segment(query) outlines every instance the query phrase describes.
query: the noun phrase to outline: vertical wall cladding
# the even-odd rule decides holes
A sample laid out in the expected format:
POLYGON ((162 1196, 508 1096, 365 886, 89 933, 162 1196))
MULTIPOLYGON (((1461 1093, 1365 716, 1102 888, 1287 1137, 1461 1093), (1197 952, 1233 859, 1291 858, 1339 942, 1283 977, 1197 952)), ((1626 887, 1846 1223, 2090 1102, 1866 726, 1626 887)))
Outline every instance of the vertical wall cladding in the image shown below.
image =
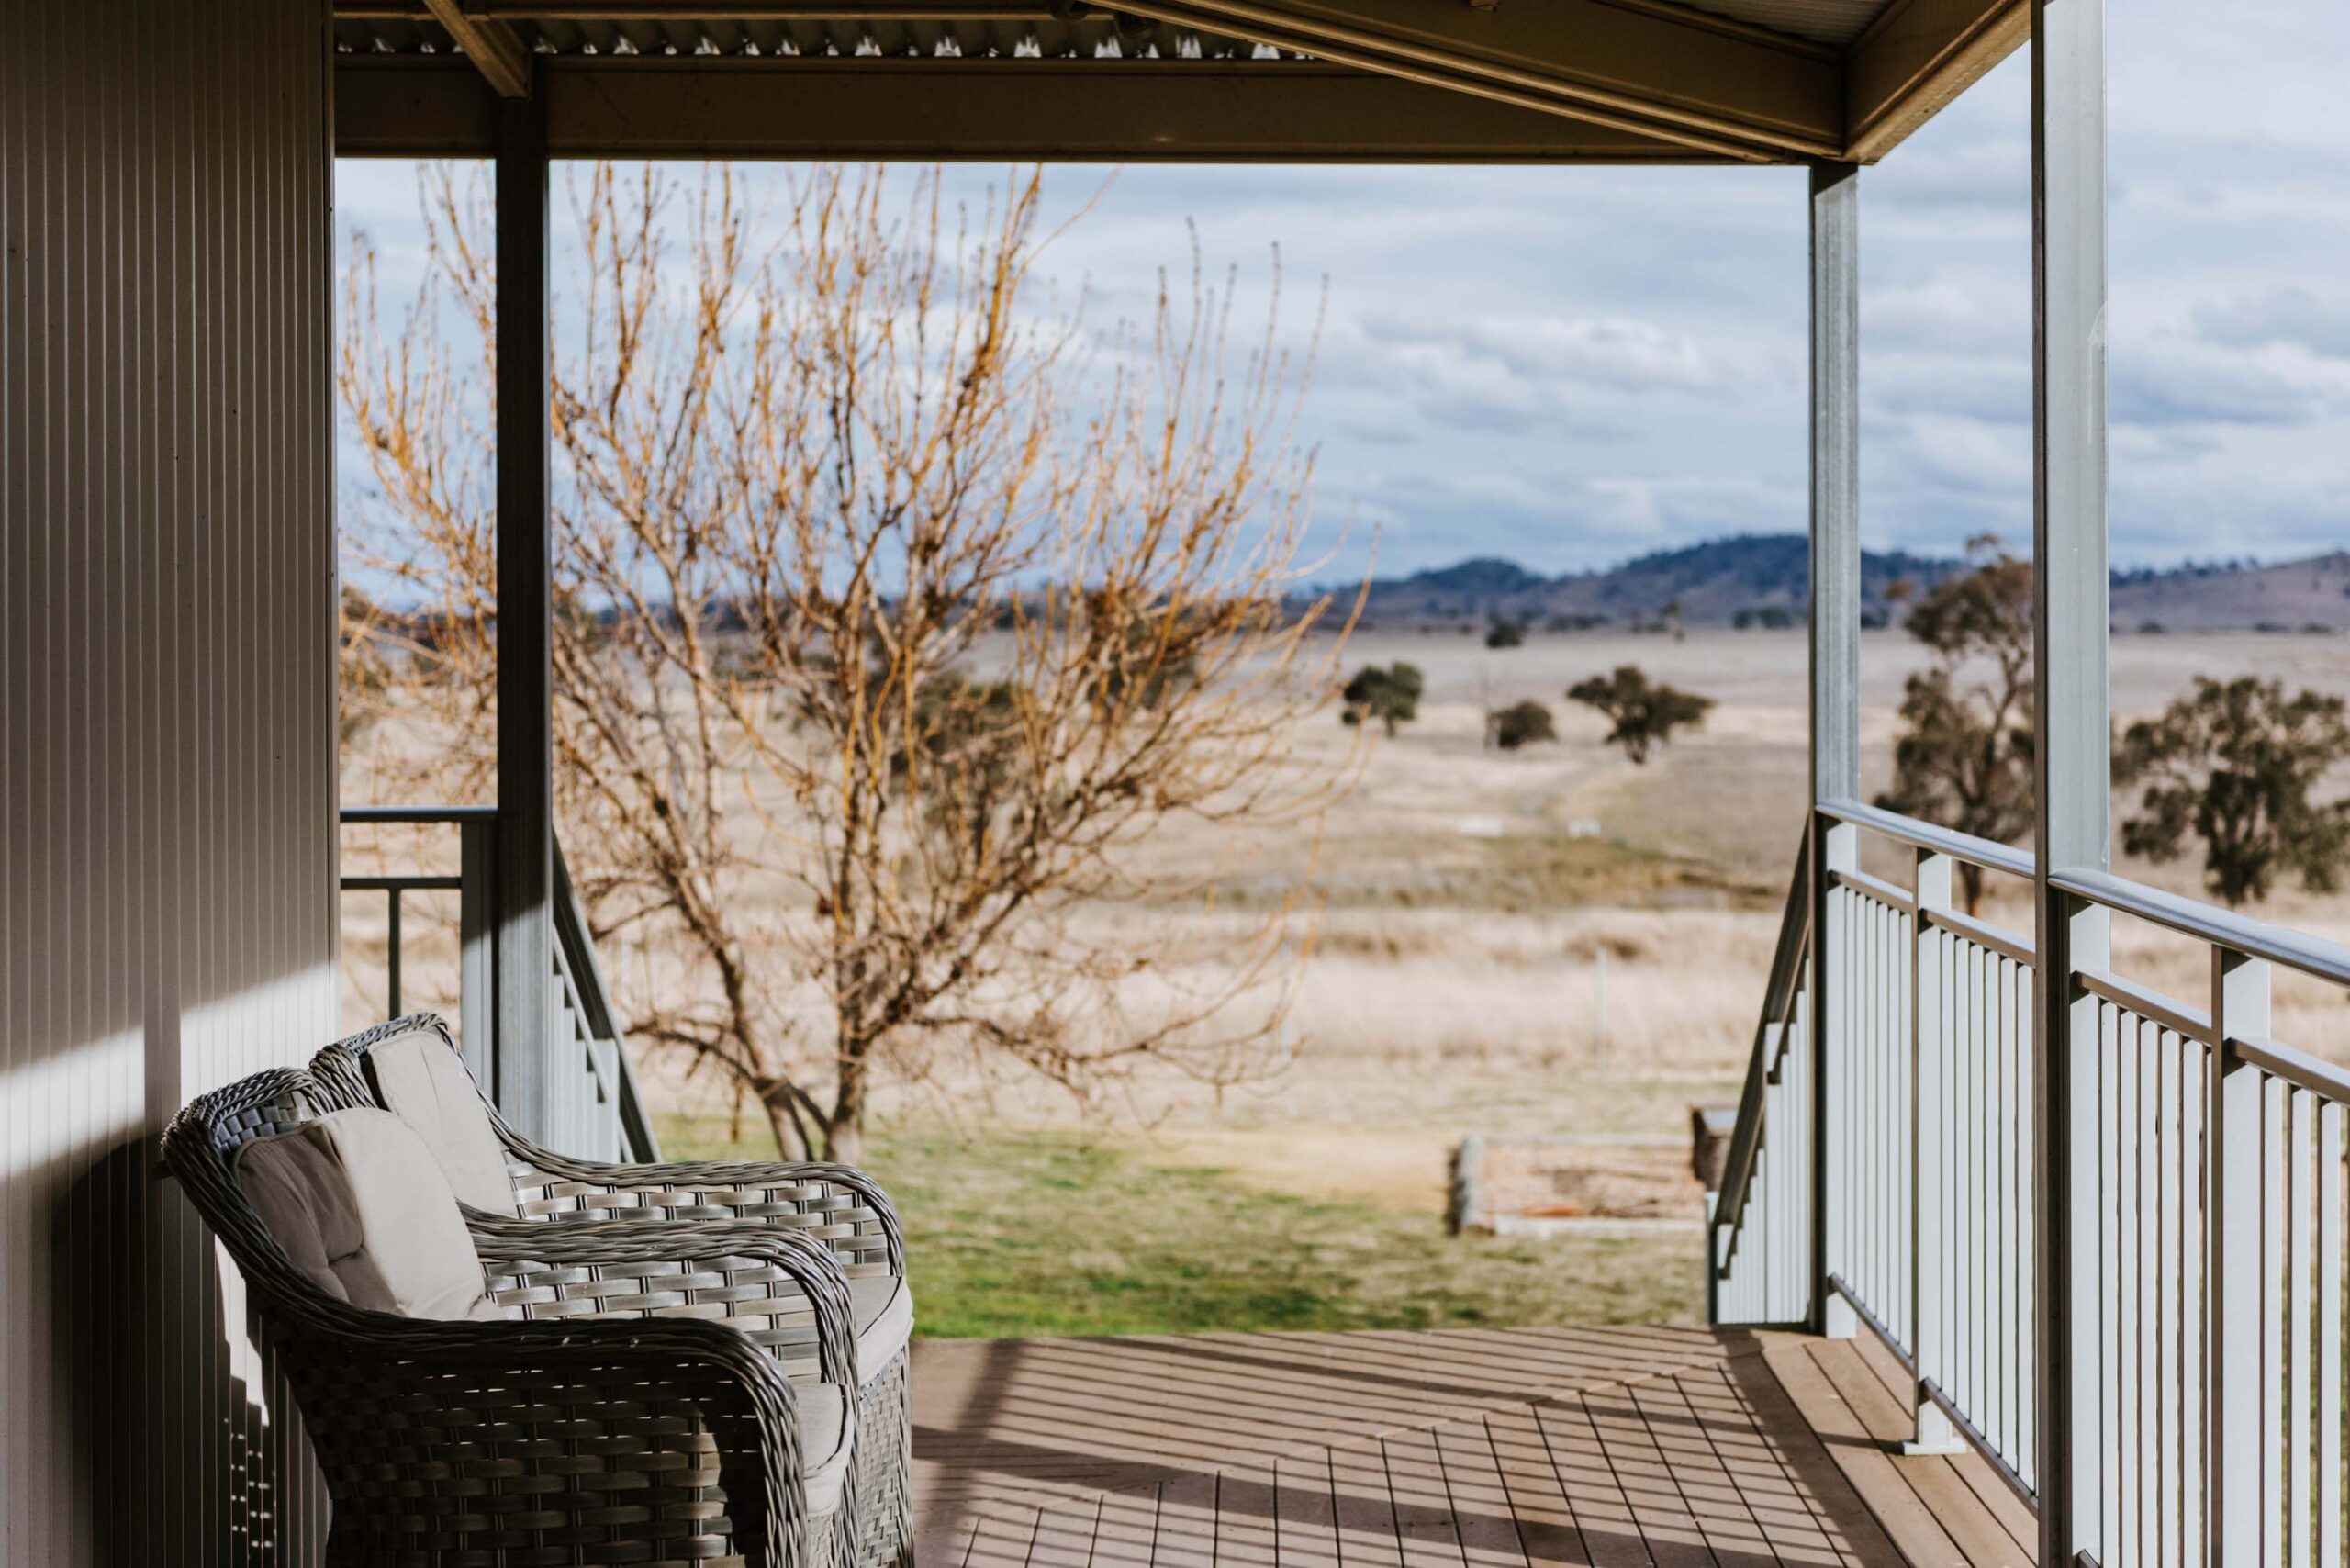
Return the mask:
POLYGON ((300 1060, 330 1030, 333 926, 333 571, 329 368, 330 157, 326 0, 0 0, 0 1564, 207 1563, 312 1560, 321 1512, 292 1409, 248 1334, 240 1291, 181 1199, 154 1175, 154 1135, 187 1094, 268 1064, 300 1060))

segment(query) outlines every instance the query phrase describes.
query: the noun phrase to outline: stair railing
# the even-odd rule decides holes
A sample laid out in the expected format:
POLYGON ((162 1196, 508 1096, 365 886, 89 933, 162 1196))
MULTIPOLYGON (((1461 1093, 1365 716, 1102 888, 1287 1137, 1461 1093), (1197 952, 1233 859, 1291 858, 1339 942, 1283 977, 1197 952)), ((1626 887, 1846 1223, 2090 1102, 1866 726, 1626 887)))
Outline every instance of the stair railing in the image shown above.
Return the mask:
POLYGON ((1914 1451, 1975 1450, 2034 1509, 2047 1466, 2066 1465, 2079 1562, 2294 1568, 2350 1562, 2350 1073, 2275 1037, 2272 976, 2298 974, 2302 1013, 2350 998, 2350 948, 2098 871, 2052 871, 2046 881, 2068 924, 2059 1038, 2042 1061, 2034 1039, 2035 943, 1964 905, 1963 884, 1979 879, 2031 893, 2030 854, 1850 801, 1817 809, 1810 849, 1793 883, 1720 1191, 1709 1199, 1709 1302, 1718 1324, 1817 1324, 1831 1335, 1876 1334, 1914 1380, 1914 1451), (2118 972, 2110 934, 2116 915, 2187 939, 2209 958, 2208 993, 2186 1002, 2118 972), (2061 1376, 2065 1429, 2041 1431, 2042 1378, 2061 1376), (1907 886, 1861 868, 1862 835, 1876 841, 1875 866, 1908 859, 1907 886), (2064 1242, 2042 1262, 2042 1232, 2064 1242))

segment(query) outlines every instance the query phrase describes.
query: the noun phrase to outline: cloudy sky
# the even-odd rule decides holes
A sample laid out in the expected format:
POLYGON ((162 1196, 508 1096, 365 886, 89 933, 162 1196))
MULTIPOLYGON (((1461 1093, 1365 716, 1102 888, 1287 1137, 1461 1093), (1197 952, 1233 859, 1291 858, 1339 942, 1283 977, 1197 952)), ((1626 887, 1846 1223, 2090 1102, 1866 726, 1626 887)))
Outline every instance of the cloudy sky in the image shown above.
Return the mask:
MULTIPOLYGON (((1054 170, 1048 186, 1061 204, 1100 201, 1050 249, 1046 268, 1109 320, 1144 309, 1162 264, 1188 265, 1190 221, 1211 267, 1239 269, 1246 308, 1259 308, 1276 246, 1285 281, 1284 330, 1304 342, 1322 316, 1308 432, 1318 449, 1317 519, 1350 559, 1375 543, 1382 573, 1498 553, 1547 571, 1588 567, 1732 532, 1800 529, 1805 512, 1805 248, 1803 174, 1794 170, 1136 168, 1054 170)), ((2111 9, 2112 512, 2115 559, 2131 565, 2219 555, 2292 556, 2350 543, 2350 16, 2339 0, 2142 1, 2111 9)), ((1948 552, 1980 531, 2028 539, 2030 524, 2029 78, 2020 54, 1863 178, 1864 532, 1870 544, 1948 552)), ((352 162, 341 172, 340 215, 380 245, 388 298, 410 273, 420 242, 411 169, 352 162)), ((949 179, 978 194, 989 172, 959 169, 949 179)))

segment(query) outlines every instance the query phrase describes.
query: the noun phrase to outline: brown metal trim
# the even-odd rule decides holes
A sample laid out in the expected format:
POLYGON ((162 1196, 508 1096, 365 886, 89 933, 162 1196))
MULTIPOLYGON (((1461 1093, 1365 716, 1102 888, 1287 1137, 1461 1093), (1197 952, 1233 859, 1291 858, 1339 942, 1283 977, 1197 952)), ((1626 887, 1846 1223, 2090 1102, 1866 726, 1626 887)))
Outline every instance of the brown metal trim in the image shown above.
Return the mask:
POLYGON ((2030 39, 2030 0, 1904 0, 1887 10, 1853 47, 1845 67, 1847 158, 1869 163, 1880 159, 2030 39))
MULTIPOLYGON (((548 144, 553 156, 942 159, 1040 158, 1072 162, 1705 163, 1725 159, 1632 132, 1339 66, 1307 62, 1008 61, 546 57, 548 144)), ((491 151, 496 101, 470 68, 450 57, 340 55, 335 68, 338 156, 479 156, 491 151)))
POLYGON ((1618 126, 1725 156, 1760 161, 1837 157, 1844 143, 1841 71, 1790 39, 1785 48, 1690 25, 1655 11, 1621 8, 1600 0, 1563 0, 1484 10, 1425 4, 1425 0, 1121 0, 1121 8, 1174 24, 1235 36, 1446 88, 1618 126))

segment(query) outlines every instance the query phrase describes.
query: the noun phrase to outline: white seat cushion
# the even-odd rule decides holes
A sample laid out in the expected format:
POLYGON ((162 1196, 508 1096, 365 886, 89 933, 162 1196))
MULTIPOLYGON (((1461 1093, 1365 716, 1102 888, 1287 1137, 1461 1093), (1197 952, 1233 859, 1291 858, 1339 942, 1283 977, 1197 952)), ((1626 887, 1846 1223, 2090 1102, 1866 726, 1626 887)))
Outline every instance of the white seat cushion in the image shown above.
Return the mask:
POLYGON ((486 1295, 484 1273, 455 1199, 425 1143, 399 1118, 378 1109, 340 1110, 281 1134, 252 1140, 238 1149, 233 1172, 264 1226, 292 1260, 329 1294, 364 1308, 419 1318, 496 1320, 504 1316, 486 1295))
POLYGON ((413 1128, 437 1160, 450 1188, 464 1204, 492 1214, 510 1215, 518 1212, 503 1146, 465 1064, 439 1032, 420 1026, 376 1044, 366 1054, 369 1073, 381 1103, 413 1128))
POLYGON ((856 1338, 857 1380, 861 1386, 876 1378, 908 1345, 914 1321, 911 1290, 903 1279, 894 1275, 873 1275, 849 1281, 856 1338))
POLYGON ((807 1503, 811 1517, 827 1517, 838 1511, 848 1471, 852 1431, 848 1406, 838 1385, 822 1383, 792 1385, 807 1503))

